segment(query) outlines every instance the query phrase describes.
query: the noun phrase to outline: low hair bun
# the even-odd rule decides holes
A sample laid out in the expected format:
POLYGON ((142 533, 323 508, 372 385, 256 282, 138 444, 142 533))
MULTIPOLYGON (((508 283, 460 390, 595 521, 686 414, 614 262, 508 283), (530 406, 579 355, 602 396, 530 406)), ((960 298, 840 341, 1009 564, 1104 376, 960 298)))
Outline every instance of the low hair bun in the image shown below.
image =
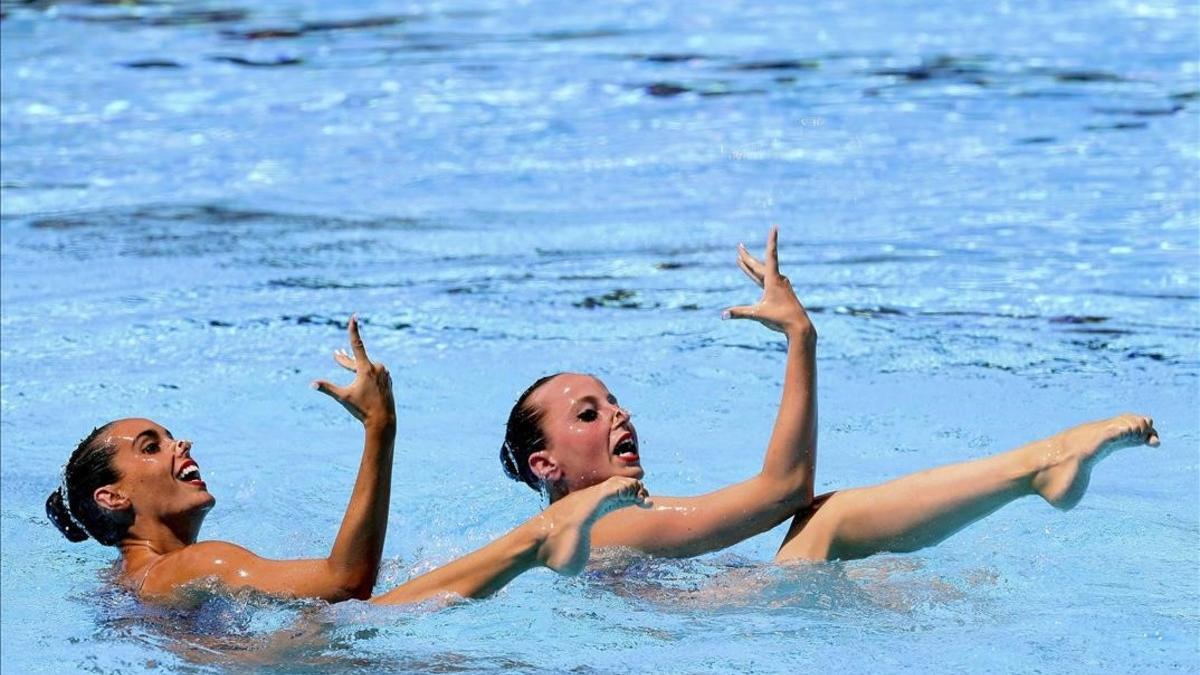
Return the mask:
POLYGON ((52 492, 46 500, 46 512, 50 520, 69 541, 76 543, 87 540, 90 536, 75 520, 71 514, 64 498, 62 490, 58 489, 52 492))

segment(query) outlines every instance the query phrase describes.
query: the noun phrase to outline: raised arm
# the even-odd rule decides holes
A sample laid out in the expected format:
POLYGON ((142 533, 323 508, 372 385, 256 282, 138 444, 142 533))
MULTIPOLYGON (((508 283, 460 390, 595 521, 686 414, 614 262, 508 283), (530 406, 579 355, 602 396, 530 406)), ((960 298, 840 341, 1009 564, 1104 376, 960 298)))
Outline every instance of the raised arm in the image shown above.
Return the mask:
POLYGON ((351 317, 348 329, 353 356, 341 351, 335 353, 335 360, 344 367, 356 373, 354 381, 344 387, 322 380, 312 383, 314 387, 338 401, 363 424, 365 436, 363 453, 354 487, 340 527, 328 556, 324 558, 284 561, 264 559, 239 546, 225 542, 202 542, 165 555, 149 571, 142 587, 144 593, 150 595, 170 594, 181 585, 200 578, 215 578, 233 587, 250 587, 272 594, 297 597, 316 597, 331 601, 370 597, 377 577, 387 525, 396 421, 390 376, 384 365, 370 362, 360 335, 356 317, 351 317))
POLYGON ((778 227, 773 227, 770 233, 764 261, 759 261, 749 254, 743 245, 739 245, 738 263, 742 270, 765 291, 762 298, 756 305, 730 308, 726 315, 730 318, 753 319, 773 330, 785 334, 788 344, 785 374, 781 402, 760 475, 796 502, 796 508, 806 507, 812 500, 817 441, 816 363, 815 358, 817 334, 803 307, 797 298, 788 278, 780 274, 778 263, 778 227))
POLYGON ((634 547, 652 554, 673 557, 687 557, 726 547, 776 526, 812 502, 817 436, 816 373, 815 355, 817 334, 786 276, 779 273, 777 249, 778 229, 773 227, 768 239, 764 261, 757 260, 739 245, 738 265, 764 291, 761 299, 753 305, 728 308, 724 318, 751 319, 787 336, 788 345, 781 403, 760 472, 749 479, 705 495, 690 498, 656 497, 654 510, 616 513, 597 524, 594 536, 596 546, 614 545, 634 547))
POLYGON ((387 527, 396 421, 390 374, 384 365, 370 362, 360 335, 356 315, 349 320, 348 330, 353 356, 335 351, 335 360, 346 369, 355 372, 355 379, 349 386, 341 387, 324 380, 314 381, 313 386, 338 401, 363 424, 365 437, 363 455, 352 494, 327 562, 337 586, 354 598, 363 599, 370 597, 377 577, 387 527))

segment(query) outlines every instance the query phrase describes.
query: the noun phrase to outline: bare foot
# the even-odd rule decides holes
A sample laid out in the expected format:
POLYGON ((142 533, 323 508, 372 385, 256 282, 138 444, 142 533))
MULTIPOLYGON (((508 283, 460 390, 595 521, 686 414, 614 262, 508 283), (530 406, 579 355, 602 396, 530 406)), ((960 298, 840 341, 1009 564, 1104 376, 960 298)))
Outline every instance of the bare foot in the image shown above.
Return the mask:
POLYGON ((1064 510, 1072 508, 1080 501, 1089 483, 1091 469, 1095 463, 1116 449, 1141 445, 1159 446, 1159 439, 1151 418, 1133 414, 1125 414, 1077 426, 1051 437, 1044 442, 1043 455, 1039 458, 1043 467, 1033 477, 1033 488, 1051 505, 1064 510))
POLYGON ((632 505, 647 507, 652 505, 642 481, 624 477, 612 477, 597 485, 572 493, 550 505, 541 515, 545 535, 537 554, 543 564, 562 574, 575 575, 582 571, 590 555, 590 528, 600 517, 617 509, 632 505))

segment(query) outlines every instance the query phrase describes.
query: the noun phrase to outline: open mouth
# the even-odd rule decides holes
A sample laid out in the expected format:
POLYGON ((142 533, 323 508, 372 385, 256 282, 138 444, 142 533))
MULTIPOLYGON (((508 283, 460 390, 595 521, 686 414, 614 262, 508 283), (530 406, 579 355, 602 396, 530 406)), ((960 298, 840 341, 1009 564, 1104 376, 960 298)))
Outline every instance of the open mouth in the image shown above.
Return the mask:
POLYGON ((613 448, 613 454, 623 461, 630 462, 635 462, 639 460, 638 447, 637 443, 632 435, 625 435, 613 448))
POLYGON ((190 459, 185 461, 175 476, 176 479, 185 482, 202 487, 206 486, 201 477, 200 472, 197 464, 190 459))

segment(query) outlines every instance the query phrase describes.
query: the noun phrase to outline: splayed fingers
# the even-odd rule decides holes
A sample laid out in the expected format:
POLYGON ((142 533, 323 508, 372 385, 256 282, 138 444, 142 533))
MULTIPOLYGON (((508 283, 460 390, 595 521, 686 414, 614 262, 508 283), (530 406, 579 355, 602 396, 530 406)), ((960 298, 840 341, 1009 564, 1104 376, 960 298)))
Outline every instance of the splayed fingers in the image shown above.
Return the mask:
POLYGON ((761 288, 764 284, 765 271, 763 263, 752 256, 745 247, 744 244, 739 244, 737 262, 739 267, 747 276, 752 281, 761 288))
POLYGON ((778 242, 778 226, 773 226, 769 234, 766 246, 765 255, 765 260, 766 272, 768 276, 774 275, 778 277, 779 273, 778 256, 777 252, 778 242))
POLYGON ((816 337, 806 312, 796 296, 789 279, 778 271, 778 227, 773 227, 768 237, 764 258, 760 261, 752 256, 743 245, 739 245, 737 261, 739 268, 764 291, 762 296, 756 304, 731 307, 725 310, 723 318, 752 319, 773 330, 792 336, 816 337))
POLYGON ((333 352, 333 356, 336 363, 345 369, 352 372, 357 372, 358 368, 358 364, 355 358, 343 349, 339 348, 333 352))
POLYGON ((334 352, 334 360, 340 366, 355 373, 355 381, 343 387, 326 380, 313 381, 313 387, 338 401, 355 417, 365 423, 378 421, 386 426, 394 425, 395 416, 390 374, 383 364, 370 362, 360 333, 356 316, 351 316, 348 327, 348 335, 352 354, 340 349, 334 352))
POLYGON ((355 361, 361 365, 370 365, 370 361, 367 355, 359 330, 357 315, 352 315, 348 323, 348 329, 349 339, 355 361))
POLYGON ((357 316, 353 314, 348 323, 348 340, 354 353, 348 352, 343 348, 334 349, 333 356, 336 363, 343 368, 352 372, 357 372, 361 364, 371 365, 359 332, 357 316))
POLYGON ((744 273, 760 287, 780 278, 777 253, 778 241, 778 227, 774 226, 770 231, 764 254, 764 259, 760 261, 750 254, 744 244, 739 244, 737 263, 744 273))

